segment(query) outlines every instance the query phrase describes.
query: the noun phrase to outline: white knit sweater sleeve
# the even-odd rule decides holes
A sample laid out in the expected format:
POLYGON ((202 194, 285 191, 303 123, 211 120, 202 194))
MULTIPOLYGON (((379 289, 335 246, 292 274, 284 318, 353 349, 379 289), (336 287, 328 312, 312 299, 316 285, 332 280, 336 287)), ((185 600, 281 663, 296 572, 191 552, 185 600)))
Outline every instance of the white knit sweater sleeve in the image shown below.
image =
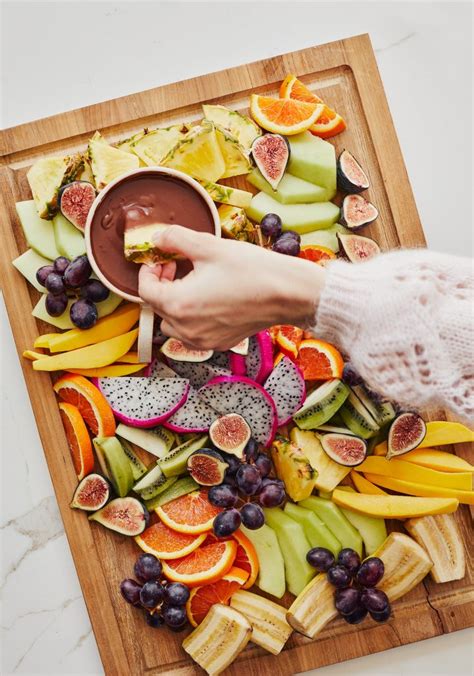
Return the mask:
POLYGON ((337 260, 328 266, 327 277, 312 330, 316 336, 334 344, 347 356, 370 387, 406 407, 419 408, 429 405, 446 406, 462 418, 472 420, 474 413, 474 287, 473 264, 471 260, 418 249, 386 253, 359 265, 337 260))

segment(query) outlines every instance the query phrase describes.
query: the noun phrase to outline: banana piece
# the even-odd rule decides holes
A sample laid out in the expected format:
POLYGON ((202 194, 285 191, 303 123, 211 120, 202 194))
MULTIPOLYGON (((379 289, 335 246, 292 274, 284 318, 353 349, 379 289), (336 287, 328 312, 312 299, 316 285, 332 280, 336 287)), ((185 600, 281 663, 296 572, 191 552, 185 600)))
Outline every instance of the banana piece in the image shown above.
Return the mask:
POLYGON ((251 641, 277 656, 281 651, 292 632, 291 628, 286 619, 286 609, 276 603, 261 596, 247 591, 239 590, 231 597, 230 605, 245 616, 252 626, 251 641))
POLYGON ((211 608, 202 623, 190 634, 184 639, 182 646, 195 662, 211 676, 216 676, 229 666, 247 644, 252 634, 252 627, 247 618, 235 609, 222 604, 215 604, 211 608))
POLYGON ((453 515, 445 514, 416 518, 407 520, 404 525, 409 534, 413 537, 415 541, 425 549, 434 564, 430 572, 434 582, 441 583, 462 579, 465 574, 465 556, 463 544, 458 526, 453 515))
MULTIPOLYGON (((423 548, 407 535, 396 532, 391 532, 385 541, 372 555, 383 560, 385 569, 384 576, 377 587, 385 592, 392 602, 407 593, 421 581, 432 568, 433 564, 423 548)), ((334 589, 327 580, 326 574, 320 574, 309 583, 298 596, 290 607, 287 613, 287 619, 290 625, 297 631, 311 638, 315 637, 329 621, 336 617, 337 613, 334 604, 334 589)))

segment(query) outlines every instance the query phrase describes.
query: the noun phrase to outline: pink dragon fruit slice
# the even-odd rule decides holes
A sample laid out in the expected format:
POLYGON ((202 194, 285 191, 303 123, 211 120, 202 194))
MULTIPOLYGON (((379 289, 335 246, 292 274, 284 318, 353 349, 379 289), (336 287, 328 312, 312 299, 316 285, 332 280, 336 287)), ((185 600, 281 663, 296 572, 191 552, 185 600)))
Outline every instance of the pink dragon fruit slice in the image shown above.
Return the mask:
POLYGON ((131 426, 148 428, 157 426, 168 418, 184 404, 187 398, 189 390, 189 381, 181 378, 130 377, 94 378, 94 383, 106 398, 111 407, 116 418, 131 426))
POLYGON ((201 387, 214 377, 221 375, 231 375, 231 373, 228 369, 204 362, 195 363, 189 362, 176 361, 169 359, 169 365, 173 371, 181 377, 189 380, 191 387, 198 389, 201 387))
POLYGON ((246 376, 247 372, 246 361, 246 357, 240 354, 236 353, 229 352, 229 359, 231 371, 233 375, 242 376, 246 376))
POLYGON ((259 383, 263 383, 271 372, 273 367, 273 347, 270 335, 268 331, 264 330, 250 337, 248 354, 245 358, 246 364, 246 373, 248 377, 259 383))
POLYGON ((199 390, 200 397, 221 414, 237 413, 244 417, 251 429, 254 439, 266 447, 270 445, 275 436, 277 427, 277 412, 272 398, 260 385, 246 377, 240 376, 219 376, 212 380, 199 390))
POLYGON ((233 354, 229 351, 214 351, 213 355, 208 361, 208 363, 230 371, 230 355, 233 354))
POLYGON ((163 423, 163 427, 165 427, 172 431, 179 433, 190 433, 207 432, 215 419, 219 417, 219 413, 206 403, 200 396, 196 390, 191 387, 186 402, 169 418, 163 423))
POLYGON ((170 378, 177 377, 177 374, 168 366, 164 363, 157 359, 155 359, 145 368, 144 375, 147 377, 166 378, 170 378))
POLYGON ((278 427, 289 423, 294 413, 300 409, 306 397, 306 391, 305 382, 302 373, 295 363, 285 356, 281 360, 273 370, 265 382, 264 386, 265 390, 269 393, 275 403, 278 419, 278 427))

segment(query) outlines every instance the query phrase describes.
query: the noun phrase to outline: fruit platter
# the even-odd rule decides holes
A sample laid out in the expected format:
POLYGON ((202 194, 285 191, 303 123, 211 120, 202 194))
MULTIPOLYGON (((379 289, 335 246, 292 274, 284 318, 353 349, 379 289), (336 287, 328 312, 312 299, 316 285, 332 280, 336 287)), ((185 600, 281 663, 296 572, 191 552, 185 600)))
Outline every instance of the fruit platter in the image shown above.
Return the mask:
MULTIPOLYGON (((338 348, 295 326, 271 326, 225 352, 190 349, 179 340, 162 334, 155 320, 152 360, 140 361, 137 346, 140 307, 109 290, 94 273, 86 251, 84 228, 96 196, 116 179, 141 167, 165 167, 190 175, 216 204, 222 236, 323 265, 340 256, 357 265, 387 249, 425 243, 368 36, 360 36, 131 96, 2 132, 2 285, 14 335, 60 509, 106 673, 253 674, 291 674, 472 625, 472 563, 469 556, 470 509, 474 506, 472 431, 442 411, 406 411, 371 390, 338 348)), ((133 239, 128 253, 142 261, 151 251, 133 239)))

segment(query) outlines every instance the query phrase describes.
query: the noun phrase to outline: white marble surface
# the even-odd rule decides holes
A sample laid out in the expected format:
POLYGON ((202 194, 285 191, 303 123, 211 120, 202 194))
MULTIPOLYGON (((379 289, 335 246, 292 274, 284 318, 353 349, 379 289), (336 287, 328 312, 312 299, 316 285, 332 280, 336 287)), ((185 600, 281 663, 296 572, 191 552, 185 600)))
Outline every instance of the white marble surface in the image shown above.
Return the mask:
MULTIPOLYGON (((2 128, 58 112, 222 68, 364 32, 370 33, 430 247, 459 254, 472 252, 471 169, 471 84, 472 8, 470 2, 283 3, 183 3, 2 2, 2 128)), ((2 452, 1 674, 102 674, 100 660, 55 502, 52 487, 2 301, 1 314, 1 349, 2 417, 0 421, 2 452)), ((354 674, 453 674, 467 676, 473 672, 472 632, 465 631, 319 670, 317 675, 354 674)))

